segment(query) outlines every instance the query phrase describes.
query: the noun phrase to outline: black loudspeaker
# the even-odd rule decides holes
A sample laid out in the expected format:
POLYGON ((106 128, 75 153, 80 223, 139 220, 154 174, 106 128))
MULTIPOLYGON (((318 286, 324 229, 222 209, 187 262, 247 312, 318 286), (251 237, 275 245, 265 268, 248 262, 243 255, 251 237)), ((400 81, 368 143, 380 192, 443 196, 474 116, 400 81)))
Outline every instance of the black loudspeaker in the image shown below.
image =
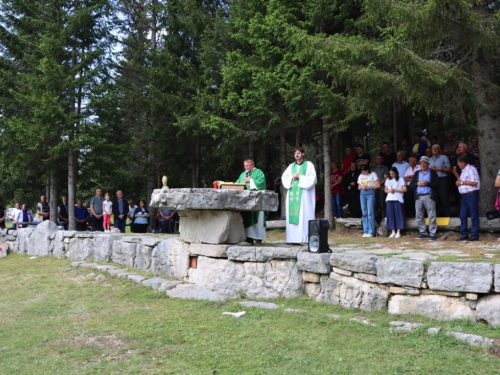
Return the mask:
POLYGON ((309 220, 309 235, 308 248, 309 252, 316 253, 327 253, 331 252, 328 243, 328 234, 329 224, 328 220, 316 220, 309 220))

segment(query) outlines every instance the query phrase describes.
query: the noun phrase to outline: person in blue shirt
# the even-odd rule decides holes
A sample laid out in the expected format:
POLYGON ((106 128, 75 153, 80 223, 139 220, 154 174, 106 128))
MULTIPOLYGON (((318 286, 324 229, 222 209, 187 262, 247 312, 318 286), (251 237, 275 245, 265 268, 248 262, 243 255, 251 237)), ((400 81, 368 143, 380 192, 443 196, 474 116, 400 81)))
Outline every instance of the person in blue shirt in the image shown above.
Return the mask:
POLYGON ((135 232, 138 233, 146 233, 149 226, 150 213, 149 212, 145 205, 147 204, 145 202, 142 198, 139 202, 139 207, 135 210, 134 215, 134 224, 135 232))
POLYGON ((86 231, 87 229, 87 224, 89 217, 89 213, 87 208, 83 206, 83 203, 81 199, 77 201, 77 205, 75 208, 75 229, 78 231, 86 231))

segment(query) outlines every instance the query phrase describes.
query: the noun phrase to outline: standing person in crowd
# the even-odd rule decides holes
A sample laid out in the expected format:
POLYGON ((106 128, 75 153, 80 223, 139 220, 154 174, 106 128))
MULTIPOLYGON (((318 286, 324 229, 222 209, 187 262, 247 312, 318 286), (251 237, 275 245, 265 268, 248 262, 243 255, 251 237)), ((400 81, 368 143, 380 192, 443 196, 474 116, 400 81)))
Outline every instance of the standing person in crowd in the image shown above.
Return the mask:
POLYGON ((380 184, 376 173, 370 171, 370 167, 364 164, 361 169, 361 173, 358 179, 358 188, 360 191, 360 200, 362 212, 362 221, 364 233, 362 237, 375 237, 375 221, 374 214, 375 192, 376 189, 380 189, 380 184))
POLYGON ((354 161, 355 157, 351 147, 346 147, 345 152, 345 156, 342 162, 342 171, 344 175, 347 174, 350 169, 351 163, 354 161))
POLYGON ((146 207, 146 203, 144 199, 140 199, 139 202, 139 206, 134 212, 134 228, 137 234, 138 233, 146 233, 149 226, 150 213, 146 207))
POLYGON ((436 144, 439 144, 439 140, 438 136, 432 136, 431 139, 431 147, 436 144))
POLYGON ((473 166, 467 163, 466 157, 461 156, 457 159, 461 172, 460 177, 456 182, 459 192, 462 195, 460 207, 460 217, 461 225, 460 229, 461 235, 458 241, 479 241, 479 213, 478 204, 479 200, 480 178, 477 169, 473 166), (467 225, 468 227, 467 219, 470 215, 472 225, 470 233, 472 234, 469 240, 467 225))
POLYGON ((304 149, 299 147, 294 150, 294 154, 295 162, 289 165, 282 176, 282 185, 287 189, 286 210, 286 243, 308 243, 309 220, 315 220, 315 213, 316 197, 315 186, 317 182, 316 172, 313 163, 305 160, 305 153, 304 149))
POLYGON ((429 160, 426 156, 422 156, 419 162, 421 170, 415 172, 411 181, 410 186, 414 192, 416 218, 420 235, 417 239, 427 239, 430 241, 435 241, 437 228, 436 219, 436 211, 437 191, 439 187, 439 179, 437 173, 429 169, 429 160), (425 211, 429 219, 429 236, 427 233, 425 218, 425 211))
POLYGON ((383 150, 383 146, 384 142, 382 140, 379 145, 380 145, 380 147, 378 151, 376 152, 375 157, 376 157, 382 154, 383 150))
POLYGON ((426 155, 429 159, 432 155, 432 151, 431 147, 427 147, 425 151, 425 157, 426 155))
POLYGON ((417 160, 418 161, 419 160, 421 156, 425 155, 425 151, 427 147, 427 143, 421 140, 421 133, 416 133, 414 136, 414 142, 412 145, 410 150, 411 156, 414 156, 417 160))
POLYGON ((176 211, 173 210, 160 208, 158 210, 160 217, 160 223, 161 233, 168 234, 173 234, 174 232, 175 216, 176 211))
POLYGON ((395 163, 393 163, 392 167, 394 167, 398 169, 398 173, 401 178, 403 178, 405 174, 408 167, 410 166, 409 163, 404 160, 404 154, 402 151, 398 151, 396 155, 397 159, 395 163))
POLYGON ((21 211, 20 208, 20 204, 19 202, 15 202, 15 206, 14 210, 13 210, 11 215, 12 225, 12 229, 16 229, 16 222, 18 213, 21 211))
POLYGON ((458 142, 453 138, 455 138, 454 133, 450 132, 447 134, 447 138, 448 142, 446 142, 444 146, 444 150, 443 154, 449 158, 451 163, 455 163, 456 151, 457 147, 458 149, 458 142))
POLYGON ((380 187, 379 189, 375 190, 375 219, 379 224, 386 215, 385 213, 386 195, 384 189, 384 184, 386 180, 389 175, 389 169, 383 164, 384 160, 382 156, 377 156, 375 160, 377 165, 370 170, 377 175, 380 187))
POLYGON ((134 213, 137 208, 138 207, 134 204, 134 200, 130 198, 129 203, 129 207, 128 214, 127 216, 129 220, 130 230, 133 233, 135 233, 134 222, 134 213))
POLYGON ((399 170, 393 166, 389 172, 389 176, 385 184, 385 192, 387 195, 386 201, 387 205, 386 207, 387 221, 387 229, 393 231, 389 237, 390 238, 401 238, 400 230, 405 228, 404 205, 404 199, 403 197, 407 190, 404 180, 399 175, 399 170))
POLYGON ((442 214, 446 217, 451 217, 450 200, 449 202, 450 190, 449 173, 451 173, 451 165, 449 160, 447 156, 440 154, 441 149, 437 143, 432 146, 432 157, 429 158, 429 169, 437 172, 439 179, 439 185, 438 194, 439 198, 440 206, 442 210, 442 214))
POLYGON ((356 145, 356 150, 357 154, 354 159, 355 162, 359 171, 361 171, 361 167, 365 165, 369 165, 371 159, 369 155, 364 153, 364 146, 360 144, 356 145))
POLYGON ((396 161, 397 159, 396 153, 392 152, 390 147, 390 143, 386 142, 382 142, 382 151, 379 155, 383 157, 383 165, 385 165, 388 169, 389 170, 396 161))
POLYGON ((40 199, 40 201, 37 205, 37 217, 38 223, 40 223, 50 218, 50 207, 47 201, 46 196, 42 195, 40 199))
POLYGON ((407 186, 407 192, 404 197, 406 214, 406 218, 415 218, 415 205, 414 192, 410 184, 415 173, 420 170, 420 166, 417 163, 417 159, 414 157, 410 157, 408 161, 409 161, 409 166, 404 175, 404 179, 407 186))
MULTIPOLYGON (((478 160, 473 155, 468 152, 468 148, 467 144, 463 142, 459 142, 456 152, 456 157, 455 162, 452 167, 452 172, 457 181, 460 179, 461 169, 457 159, 461 156, 464 157, 468 165, 475 167, 478 160)), ((461 200, 462 196, 459 192, 455 182, 454 190, 456 195, 456 201, 459 207, 461 206, 461 200)))
POLYGON ((331 174, 331 183, 332 205, 333 213, 335 218, 343 218, 342 211, 341 199, 342 193, 342 188, 343 172, 338 168, 338 164, 336 161, 332 161, 331 164, 332 171, 331 174))
POLYGON ((356 163, 352 162, 349 171, 345 174, 344 179, 347 192, 348 210, 353 218, 361 218, 360 193, 357 182, 360 174, 357 168, 356 163))
POLYGON ((89 213, 87 208, 83 206, 83 202, 80 198, 77 202, 77 206, 75 208, 75 229, 78 231, 86 231, 87 229, 87 222, 89 218, 89 213))
POLYGON ((1 229, 5 229, 5 220, 7 212, 7 210, 2 204, 1 199, 0 202, 0 227, 1 229))
MULTIPOLYGON (((262 211, 247 212, 249 211, 241 213, 246 234, 246 241, 249 243, 261 243, 266 237, 266 231, 265 227, 266 223, 266 213, 262 211)), ((263 171, 255 167, 255 162, 251 159, 244 160, 244 172, 242 172, 236 182, 239 183, 245 183, 247 190, 266 190, 266 179, 263 171)))
POLYGON ((63 195, 62 199, 62 203, 57 208, 58 212, 59 226, 61 226, 66 230, 68 230, 69 215, 68 210, 67 197, 63 195))
POLYGON ((480 170, 480 162, 479 153, 478 142, 478 138, 474 137, 471 140, 471 146, 468 150, 469 153, 473 155, 476 159, 476 163, 475 166, 478 170, 478 174, 480 170))
POLYGON ((404 156, 404 160, 407 160, 409 157, 411 153, 411 150, 409 146, 408 145, 408 140, 405 138, 404 138, 401 143, 401 148, 397 151, 399 151, 403 152, 404 156))
POLYGON ((22 209, 18 211, 17 218, 16 217, 17 228, 25 228, 29 226, 28 224, 20 224, 23 223, 30 223, 34 221, 34 216, 32 212, 28 209, 28 205, 23 203, 22 208, 22 209))
POLYGON ((114 220, 114 227, 120 229, 120 233, 125 233, 127 216, 129 212, 129 207, 126 200, 123 198, 123 194, 121 190, 116 191, 116 198, 113 202, 112 208, 114 220))
POLYGON ((98 187, 95 192, 97 194, 91 198, 90 207, 92 215, 92 231, 103 232, 103 213, 102 208, 104 200, 102 196, 102 190, 98 187))
POLYGON ((113 204, 110 200, 110 194, 106 192, 105 195, 105 199, 102 205, 103 217, 103 226, 104 232, 110 232, 110 219, 112 214, 112 210, 113 204))

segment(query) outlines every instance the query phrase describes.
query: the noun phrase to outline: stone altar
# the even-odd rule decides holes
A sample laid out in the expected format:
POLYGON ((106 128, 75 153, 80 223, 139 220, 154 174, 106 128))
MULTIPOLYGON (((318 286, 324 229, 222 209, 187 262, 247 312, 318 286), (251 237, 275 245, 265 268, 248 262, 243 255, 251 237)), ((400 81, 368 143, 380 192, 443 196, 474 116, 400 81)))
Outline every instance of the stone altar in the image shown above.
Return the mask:
POLYGON ((201 188, 184 188, 180 189, 154 189, 149 206, 155 208, 166 208, 178 211, 180 219, 179 228, 180 236, 183 241, 191 243, 225 244, 233 244, 245 241, 246 237, 240 211, 277 211, 279 203, 277 194, 271 191, 225 190, 201 188))

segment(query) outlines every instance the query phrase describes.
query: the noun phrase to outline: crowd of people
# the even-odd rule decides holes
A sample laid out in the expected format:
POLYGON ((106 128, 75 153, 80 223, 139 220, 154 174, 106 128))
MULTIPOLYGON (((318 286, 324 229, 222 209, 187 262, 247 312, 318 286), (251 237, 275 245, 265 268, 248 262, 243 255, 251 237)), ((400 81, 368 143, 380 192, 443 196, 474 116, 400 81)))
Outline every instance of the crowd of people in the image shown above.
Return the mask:
MULTIPOLYGON (((128 219, 131 233, 146 233, 151 219, 158 219, 161 233, 174 233, 174 228, 176 211, 167 209, 158 209, 152 218, 144 199, 139 199, 139 206, 131 199, 127 201, 123 196, 123 192, 119 189, 116 193, 116 198, 112 201, 109 193, 102 194, 102 189, 98 188, 90 201, 89 209, 84 205, 82 200, 78 200, 74 208, 75 230, 80 231, 111 232, 111 219, 113 215, 113 227, 119 229, 121 233, 125 233, 128 219)), ((34 213, 29 209, 27 204, 15 203, 15 207, 10 216, 13 229, 24 228, 50 219, 50 206, 45 195, 42 195, 34 213)), ((67 199, 64 195, 61 202, 57 207, 57 217, 60 226, 67 230, 69 226, 69 209, 67 199)), ((7 211, 0 202, 0 227, 5 229, 5 222, 7 211)))
POLYGON ((342 218, 343 207, 341 203, 343 196, 347 203, 346 207, 352 217, 361 217, 364 231, 363 237, 371 237, 375 235, 375 221, 379 222, 386 218, 391 238, 399 238, 401 229, 405 229, 405 218, 413 218, 417 220, 420 233, 419 239, 436 240, 436 216, 451 217, 450 198, 454 198, 460 209, 461 229, 461 240, 477 240, 479 236, 479 224, 478 207, 480 183, 479 174, 480 162, 477 138, 472 138, 470 149, 465 142, 457 142, 453 133, 448 133, 446 142, 442 148, 435 136, 429 141, 422 132, 414 135, 414 143, 408 147, 408 142, 404 139, 399 150, 395 153, 388 142, 381 142, 380 148, 375 157, 375 165, 370 167, 371 159, 361 144, 357 145, 355 154, 350 146, 346 148, 341 168, 337 162, 332 162, 331 190, 333 211, 336 218, 342 218), (469 237, 467 229, 467 216, 471 216, 472 226, 469 237), (426 215, 430 222, 428 233, 425 224, 426 215))

